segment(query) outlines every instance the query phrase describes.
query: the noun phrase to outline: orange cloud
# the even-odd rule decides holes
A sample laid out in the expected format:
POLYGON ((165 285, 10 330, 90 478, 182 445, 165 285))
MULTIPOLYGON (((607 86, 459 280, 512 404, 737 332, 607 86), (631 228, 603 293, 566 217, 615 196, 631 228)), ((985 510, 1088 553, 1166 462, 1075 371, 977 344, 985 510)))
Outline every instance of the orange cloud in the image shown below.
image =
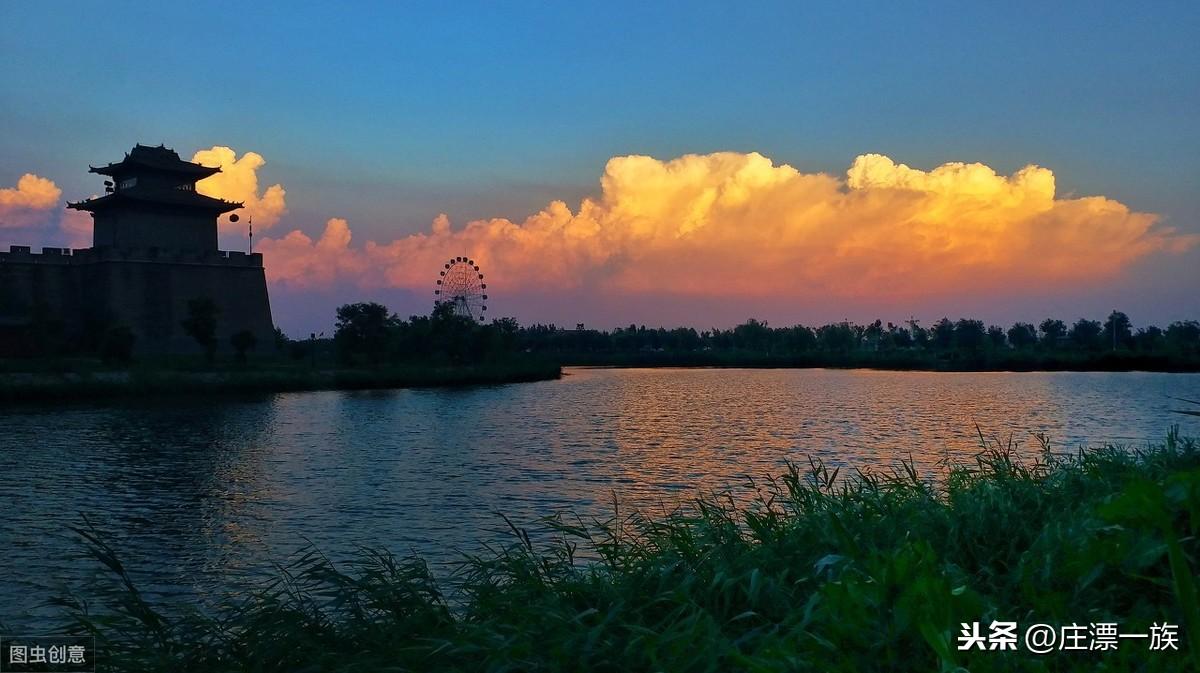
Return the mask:
POLYGON ((296 287, 324 287, 343 277, 365 277, 367 261, 363 255, 353 253, 350 247, 351 235, 347 220, 333 217, 326 223, 323 235, 316 241, 300 231, 294 230, 280 239, 264 239, 257 247, 257 251, 263 253, 264 257, 283 262, 271 269, 271 280, 296 287))
POLYGON ((59 221, 60 236, 66 246, 72 248, 82 248, 91 247, 93 240, 93 220, 90 213, 84 211, 70 210, 64 210, 59 221))
POLYGON ((20 177, 15 188, 0 188, 0 228, 10 228, 27 227, 36 224, 45 217, 45 211, 58 205, 62 192, 53 181, 27 172, 20 177))
POLYGON ((949 163, 925 172, 873 153, 857 157, 843 179, 822 173, 803 173, 756 153, 721 152, 662 161, 646 156, 616 157, 607 162, 599 197, 584 199, 575 212, 559 200, 520 223, 504 219, 478 220, 456 230, 440 215, 429 232, 353 247, 347 222, 332 219, 317 242, 298 231, 258 245, 274 283, 307 287, 348 280, 362 287, 427 288, 445 258, 466 254, 479 261, 495 286, 509 290, 586 287, 622 293, 651 292, 706 296, 778 297, 785 300, 842 297, 914 297, 1000 288, 1019 290, 1048 284, 1057 288, 1105 279, 1152 253, 1183 251, 1200 240, 1159 225, 1157 215, 1136 212, 1108 197, 1056 198, 1053 171, 1030 165, 1007 177, 982 164, 949 163))
MULTIPOLYGON (((279 184, 272 185, 260 194, 257 172, 266 162, 262 156, 254 152, 246 152, 239 159, 232 147, 214 146, 209 149, 196 151, 191 160, 202 165, 220 167, 223 171, 196 183, 197 191, 208 196, 245 203, 241 213, 252 217, 255 225, 264 230, 276 224, 287 211, 284 187, 279 184)), ((228 218, 220 218, 219 223, 220 230, 243 232, 246 225, 242 223, 235 224, 228 222, 228 218)))
MULTIPOLYGON (((284 188, 278 184, 272 185, 260 193, 257 172, 266 162, 262 156, 254 152, 246 152, 239 158, 232 148, 214 145, 211 149, 197 151, 191 160, 209 166, 219 166, 223 171, 197 183, 197 190, 206 195, 242 202, 246 205, 240 212, 253 217, 255 226, 260 230, 271 228, 287 211, 284 188)), ((71 247, 86 247, 92 243, 92 219, 88 213, 66 210, 60 211, 62 191, 52 180, 25 173, 14 188, 0 188, 0 228, 58 227, 59 232, 55 236, 71 247)), ((226 218, 220 218, 218 224, 222 231, 231 231, 241 234, 245 231, 245 219, 235 225, 226 218)))

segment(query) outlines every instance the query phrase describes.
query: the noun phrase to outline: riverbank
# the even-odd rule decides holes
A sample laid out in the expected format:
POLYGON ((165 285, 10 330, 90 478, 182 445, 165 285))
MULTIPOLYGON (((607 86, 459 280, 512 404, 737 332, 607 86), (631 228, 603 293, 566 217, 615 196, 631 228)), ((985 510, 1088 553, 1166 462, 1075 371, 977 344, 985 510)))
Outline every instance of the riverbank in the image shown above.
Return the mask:
POLYGON ((948 371, 971 372, 1002 371, 1026 372, 1033 371, 1142 371, 1172 373, 1200 373, 1200 358, 1121 352, 1103 352, 1092 354, 1041 352, 1013 352, 987 353, 951 352, 936 354, 900 351, 882 352, 812 353, 800 355, 783 355, 738 351, 694 351, 682 352, 648 351, 636 353, 567 353, 548 355, 560 359, 565 366, 596 366, 649 368, 674 367, 779 368, 857 368, 890 371, 948 371))
POLYGON ((884 371, 1009 372, 1056 371, 1138 371, 1176 373, 1200 373, 1200 359, 1123 353, 1077 354, 1025 353, 978 355, 951 352, 934 358, 928 354, 899 352, 817 353, 799 356, 784 356, 747 352, 648 352, 634 353, 533 354, 496 363, 463 366, 411 364, 384 366, 378 369, 336 367, 327 353, 317 365, 276 360, 251 361, 247 366, 227 362, 208 367, 195 357, 142 363, 127 368, 111 367, 90 359, 0 360, 0 403, 101 399, 168 395, 374 389, 528 382, 561 378, 563 367, 806 369, 872 369, 884 371))
POLYGON ((203 395, 223 393, 260 393, 323 390, 350 390, 513 383, 556 379, 561 376, 561 366, 543 360, 529 359, 474 365, 396 365, 377 368, 312 368, 304 366, 263 366, 207 368, 147 366, 125 369, 41 366, 40 371, 0 371, 0 402, 24 402, 101 399, 171 395, 203 395))
POLYGON ((539 531, 513 530, 513 544, 490 555, 466 558, 450 592, 418 558, 398 559, 384 552, 364 552, 353 565, 336 566, 316 550, 291 561, 280 581, 208 611, 163 610, 142 599, 102 534, 80 530, 111 580, 88 587, 86 611, 76 602, 70 631, 94 633, 107 671, 373 670, 777 671, 784 670, 994 671, 1193 670, 1200 650, 1200 616, 1194 577, 1200 550, 1200 445, 1170 434, 1162 444, 1137 451, 1113 446, 1022 462, 1009 445, 989 445, 974 464, 956 467, 931 484, 903 465, 892 475, 841 474, 816 462, 795 467, 761 486, 758 502, 738 509, 722 496, 706 497, 679 511, 646 515, 622 511, 606 522, 587 523, 563 517, 544 520, 539 531), (1175 625, 1173 647, 1146 638, 1118 638, 1114 649, 1031 653, 1022 637, 1027 627, 1044 623, 1061 631, 1081 623, 1085 646, 1095 637, 1088 624, 1114 624, 1120 634, 1147 634, 1163 624, 1175 625), (993 620, 1017 622, 1015 651, 958 648, 963 623, 979 623, 985 637, 993 620))

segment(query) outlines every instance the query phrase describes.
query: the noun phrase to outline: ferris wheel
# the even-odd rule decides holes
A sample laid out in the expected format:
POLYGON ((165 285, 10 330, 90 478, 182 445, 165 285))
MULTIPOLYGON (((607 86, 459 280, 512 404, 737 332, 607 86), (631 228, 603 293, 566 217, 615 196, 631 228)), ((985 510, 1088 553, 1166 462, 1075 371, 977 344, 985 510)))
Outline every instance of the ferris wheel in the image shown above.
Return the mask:
POLYGON ((487 286, 479 266, 471 259, 461 256, 450 259, 444 266, 437 281, 437 287, 434 292, 437 303, 447 303, 453 306, 455 314, 475 320, 482 320, 487 309, 485 302, 489 296, 485 293, 487 286))

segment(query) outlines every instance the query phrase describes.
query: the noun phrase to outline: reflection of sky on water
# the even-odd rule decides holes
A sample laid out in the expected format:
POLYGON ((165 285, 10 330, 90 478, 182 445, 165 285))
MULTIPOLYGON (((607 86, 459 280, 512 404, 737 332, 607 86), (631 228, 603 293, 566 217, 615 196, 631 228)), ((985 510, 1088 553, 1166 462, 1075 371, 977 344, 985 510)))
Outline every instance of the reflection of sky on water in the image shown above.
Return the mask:
POLYGON ((975 423, 989 436, 1014 439, 1031 452, 1037 448, 1032 433, 1045 432, 1062 451, 1086 442, 1143 443, 1160 438, 1171 424, 1180 424, 1185 435, 1200 435, 1200 418, 1170 414, 1171 396, 1200 398, 1200 376, 1133 373, 942 373, 809 370, 576 370, 557 382, 459 389, 285 394, 225 401, 180 400, 108 407, 23 408, 0 413, 0 500, 5 508, 0 524, 0 623, 23 624, 48 613, 38 606, 65 587, 78 587, 99 565, 83 557, 68 528, 86 514, 108 535, 143 587, 162 597, 225 592, 252 581, 310 540, 336 560, 362 545, 415 552, 442 564, 502 533, 499 511, 522 523, 563 508, 601 519, 611 513, 613 492, 625 503, 646 507, 678 501, 696 490, 744 486, 746 478, 778 474, 784 460, 817 456, 832 464, 883 470, 910 455, 927 471, 944 458, 969 462, 978 448, 975 423))

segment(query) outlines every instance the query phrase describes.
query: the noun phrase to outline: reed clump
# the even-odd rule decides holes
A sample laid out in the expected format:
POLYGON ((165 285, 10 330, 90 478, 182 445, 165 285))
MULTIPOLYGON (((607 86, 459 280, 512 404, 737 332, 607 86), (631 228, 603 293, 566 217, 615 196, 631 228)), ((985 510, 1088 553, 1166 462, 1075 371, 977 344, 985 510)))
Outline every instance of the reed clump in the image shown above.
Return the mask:
POLYGON ((1022 460, 1011 445, 988 444, 973 465, 954 466, 932 481, 906 462, 889 475, 841 474, 816 461, 790 467, 778 478, 754 485, 758 496, 747 506, 724 495, 705 496, 664 515, 616 511, 609 520, 586 522, 557 515, 527 529, 514 525, 511 545, 466 559, 452 580, 436 580, 422 561, 367 549, 351 564, 335 564, 314 549, 292 560, 272 583, 214 610, 166 611, 145 601, 114 552, 92 528, 79 530, 114 581, 93 588, 88 601, 65 601, 72 631, 94 633, 107 670, 138 671, 940 671, 1192 671, 1200 632, 1194 579, 1200 547, 1200 446, 1172 431, 1162 444, 1140 449, 1112 446, 1022 460), (961 622, 980 622, 984 633, 993 620, 1057 625, 1116 622, 1123 632, 1146 632, 1152 623, 1178 624, 1178 650, 1149 651, 1145 640, 1123 639, 1115 651, 1030 652, 957 650, 961 622))

